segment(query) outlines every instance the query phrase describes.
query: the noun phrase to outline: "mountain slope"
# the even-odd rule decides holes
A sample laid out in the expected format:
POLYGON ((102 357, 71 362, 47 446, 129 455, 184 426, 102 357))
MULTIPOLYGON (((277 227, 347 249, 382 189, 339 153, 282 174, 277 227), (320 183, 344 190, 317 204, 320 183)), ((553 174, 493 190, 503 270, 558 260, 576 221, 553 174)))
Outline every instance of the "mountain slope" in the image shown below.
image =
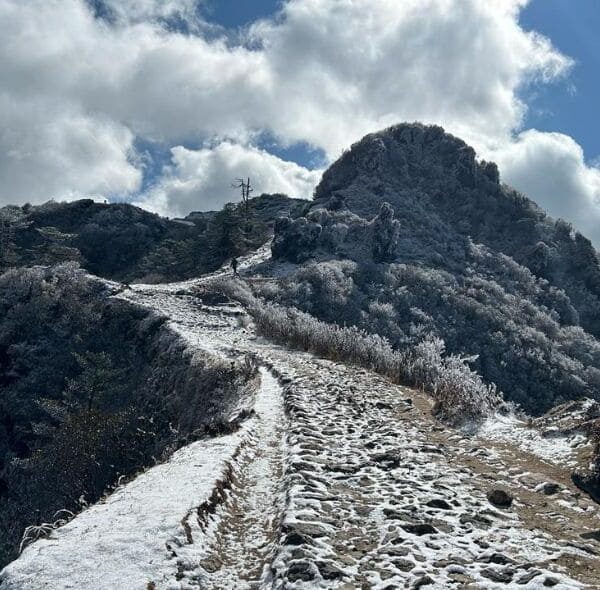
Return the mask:
POLYGON ((475 151, 461 140, 445 132, 441 127, 403 124, 367 136, 357 143, 326 171, 316 191, 313 207, 327 206, 334 196, 342 198, 349 210, 369 219, 376 214, 382 201, 387 201, 394 207, 395 217, 400 223, 400 235, 396 253, 398 262, 418 261, 439 268, 455 269, 464 265, 459 248, 467 248, 468 239, 487 247, 492 251, 506 255, 552 285, 566 292, 579 316, 579 322, 589 333, 600 335, 600 267, 597 254, 590 241, 564 221, 551 219, 532 201, 499 181, 499 173, 495 163, 477 162, 475 151), (412 244, 415 240, 420 243, 418 251, 412 244))
MULTIPOLYGON (((83 587, 92 579, 111 587, 125 581, 131 590, 211 588, 222 590, 268 588, 324 589, 417 587, 446 588, 593 588, 598 576, 598 542, 593 540, 600 523, 592 503, 580 497, 569 483, 567 465, 576 451, 565 443, 563 452, 544 459, 536 454, 536 443, 526 452, 507 442, 496 442, 443 428, 431 418, 431 400, 416 391, 393 385, 376 374, 279 347, 258 339, 244 311, 210 289, 197 290, 203 280, 171 285, 137 286, 119 296, 169 315, 170 325, 199 350, 227 357, 252 353, 262 367, 263 385, 269 392, 239 434, 201 441, 179 452, 166 464, 150 470, 62 529, 27 548, 22 556, 0 574, 0 588, 83 587), (510 506, 492 505, 486 495, 498 489, 506 490, 514 498, 510 506), (135 513, 151 501, 169 510, 144 510, 128 529, 132 507, 135 513), (557 482, 557 494, 547 496, 539 484, 557 482), (91 526, 95 534, 78 533, 91 526), (117 530, 119 543, 110 540, 117 530), (214 453, 217 445, 227 453, 214 453), (181 499, 173 503, 172 492, 181 499), (285 416, 276 413, 285 406, 285 416)), ((528 440, 543 442, 534 432, 528 440)))
POLYGON ((56 264, 69 261, 79 262, 86 270, 99 276, 115 280, 128 281, 139 279, 155 282, 185 279, 216 270, 227 258, 253 250, 268 239, 269 228, 277 216, 289 214, 301 201, 284 196, 263 194, 249 201, 250 220, 246 222, 239 205, 229 204, 221 211, 195 212, 182 219, 168 219, 126 203, 100 203, 87 199, 66 203, 49 202, 41 206, 5 207, 0 209, 0 268, 56 264), (242 233, 242 216, 245 229, 242 233))
POLYGON ((517 402, 530 413, 540 413, 565 400, 600 395, 600 343, 598 339, 600 315, 600 268, 597 255, 590 242, 562 221, 553 221, 531 201, 500 183, 496 165, 477 161, 472 149, 440 128, 404 124, 367 136, 356 144, 325 172, 315 199, 302 217, 278 222, 272 250, 275 258, 296 263, 296 270, 260 292, 263 296, 308 312, 325 321, 354 326, 386 337, 399 350, 411 350, 426 338, 443 338, 448 352, 475 356, 473 365, 482 376, 499 387, 507 399, 517 402))

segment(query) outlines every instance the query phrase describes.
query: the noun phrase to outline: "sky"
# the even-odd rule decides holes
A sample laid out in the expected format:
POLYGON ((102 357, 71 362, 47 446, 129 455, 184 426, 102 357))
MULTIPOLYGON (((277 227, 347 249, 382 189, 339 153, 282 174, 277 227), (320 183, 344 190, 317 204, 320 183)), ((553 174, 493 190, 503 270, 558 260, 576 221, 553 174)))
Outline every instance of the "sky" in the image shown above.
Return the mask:
POLYGON ((556 217, 563 217, 600 245, 600 137, 596 110, 600 100, 600 81, 597 75, 600 58, 600 2, 593 0, 272 0, 0 0, 0 204, 88 198, 128 201, 167 216, 182 216, 193 210, 214 209, 237 197, 231 186, 232 178, 251 175, 256 194, 275 191, 309 199, 324 169, 361 136, 405 120, 441 125, 473 146, 481 158, 498 162, 502 180, 521 190, 556 217))
POLYGON ((573 69, 564 84, 540 86, 526 98, 530 107, 526 122, 526 126, 533 126, 544 131, 556 131, 570 135, 581 145, 589 161, 600 161, 600 140, 599 125, 594 123, 598 118, 598 108, 600 104, 600 37, 600 2, 596 0, 537 0, 530 3, 521 14, 520 23, 528 30, 535 30, 550 38, 557 49, 576 60, 573 69))

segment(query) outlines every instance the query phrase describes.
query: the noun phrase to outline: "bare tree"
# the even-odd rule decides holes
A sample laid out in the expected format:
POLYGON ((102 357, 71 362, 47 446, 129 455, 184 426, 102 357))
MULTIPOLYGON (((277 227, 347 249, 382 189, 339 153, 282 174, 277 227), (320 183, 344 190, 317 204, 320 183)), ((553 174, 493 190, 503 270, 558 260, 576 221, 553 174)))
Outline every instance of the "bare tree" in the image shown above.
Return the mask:
POLYGON ((245 228, 248 232, 250 225, 250 202, 249 204, 250 195, 254 190, 251 186, 250 178, 248 177, 246 181, 242 178, 237 178, 232 185, 233 188, 237 188, 241 189, 242 202, 243 208, 243 212, 245 220, 245 228))

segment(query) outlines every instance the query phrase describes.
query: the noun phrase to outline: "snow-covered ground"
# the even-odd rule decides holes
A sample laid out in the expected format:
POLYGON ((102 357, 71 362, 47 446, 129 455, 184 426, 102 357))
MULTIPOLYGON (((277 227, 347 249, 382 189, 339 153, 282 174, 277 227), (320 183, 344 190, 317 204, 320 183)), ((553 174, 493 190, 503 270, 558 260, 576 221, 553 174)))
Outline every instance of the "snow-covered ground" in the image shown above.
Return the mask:
POLYGON ((283 479, 285 450, 284 435, 287 426, 284 409, 281 387, 273 375, 263 368, 262 393, 257 398, 255 407, 257 421, 232 464, 231 487, 222 505, 218 506, 215 514, 204 528, 195 521, 189 523, 196 542, 182 546, 178 552, 179 574, 180 585, 175 588, 197 587, 195 583, 205 590, 219 590, 228 589, 249 590, 256 587, 266 587, 270 578, 270 566, 279 538, 279 530, 284 498, 283 479))
MULTIPOLYGON (((263 368, 261 384, 256 399, 257 416, 249 420, 235 433, 193 443, 177 452, 165 463, 149 469, 130 483, 118 489, 103 502, 90 507, 65 526, 54 531, 49 538, 42 539, 26 548, 22 556, 3 570, 0 586, 4 589, 33 590, 45 588, 56 590, 98 588, 108 589, 147 590, 149 582, 158 588, 181 588, 181 583, 175 579, 178 569, 176 556, 180 553, 188 556, 205 550, 204 544, 189 543, 194 536, 203 534, 198 520, 197 509, 210 499, 217 481, 225 480, 237 454, 247 446, 256 446, 257 433, 280 432, 282 415, 277 409, 280 405, 281 396, 276 379, 263 368)), ((257 478, 266 485, 270 485, 270 474, 260 460, 251 464, 254 469, 263 469, 257 478)))
MULTIPOLYGON (((541 588, 551 584, 557 588, 583 588, 558 563, 566 553, 564 545, 540 529, 531 529, 520 518, 517 508, 499 509, 486 500, 486 492, 498 486, 516 495, 516 491, 494 482, 491 476, 474 466, 456 461, 463 449, 452 445, 432 423, 424 420, 411 400, 411 392, 370 373, 319 360, 296 356, 278 361, 287 364, 293 380, 287 392, 291 426, 290 438, 291 464, 288 472, 289 500, 284 523, 284 541, 275 564, 281 580, 294 583, 284 588, 344 588, 345 579, 360 587, 377 589, 413 587, 454 588, 541 588)), ((585 552, 572 548, 573 555, 583 559, 585 552)))
MULTIPOLYGON (((600 529, 597 507, 568 486, 568 471, 560 471, 566 449, 549 439, 540 446, 538 435, 510 421, 486 426, 477 438, 446 430, 432 419, 420 393, 391 384, 378 375, 269 344, 256 336, 242 310, 232 305, 206 306, 189 291, 198 281, 166 286, 137 285, 118 295, 162 312, 191 345, 221 355, 253 353, 262 366, 262 384, 256 398, 255 415, 234 435, 198 442, 177 452, 170 461, 145 473, 44 540, 27 548, 21 558, 4 570, 1 588, 88 588, 164 590, 324 589, 391 590, 399 588, 487 588, 568 589, 598 587, 600 545, 579 534, 600 529), (515 499, 509 508, 494 506, 485 496, 494 489, 504 489, 515 499), (560 494, 547 497, 536 484, 560 477, 560 494), (518 454, 528 455, 518 464, 518 454)), ((265 260, 264 252, 249 265, 265 260)))
POLYGON ((40 540, 27 547, 20 558, 7 566, 0 577, 2 588, 14 590, 107 588, 116 589, 146 590, 149 582, 163 582, 172 578, 173 566, 169 546, 176 550, 182 544, 185 533, 181 524, 181 520, 210 497, 216 480, 223 477, 225 468, 246 434, 247 428, 233 434, 205 441, 196 442, 176 452, 168 462, 150 469, 116 491, 103 502, 90 507, 65 526, 54 531, 49 538, 40 540))
MULTIPOLYGON (((207 307, 181 293, 175 301, 147 290, 143 303, 165 310, 175 323, 206 326, 223 350, 252 351, 275 368, 289 384, 286 389, 286 404, 290 420, 288 462, 285 478, 287 497, 280 543, 273 565, 274 577, 264 588, 388 588, 409 587, 432 580, 428 587, 519 588, 541 588, 545 582, 559 588, 584 587, 564 573, 566 568, 559 564, 568 553, 585 562, 585 551, 565 548, 564 543, 520 520, 518 510, 498 510, 484 497, 493 476, 456 461, 472 450, 472 440, 459 437, 455 446, 439 432, 432 437, 433 423, 424 419, 409 401, 415 392, 389 384, 379 376, 271 345, 242 326, 236 316, 240 309, 207 307), (398 463, 378 460, 379 455, 399 453, 398 463), (436 532, 413 534, 401 527, 423 532, 430 523, 436 532), (433 439, 444 439, 444 444, 431 445, 433 439)), ((558 506, 567 513, 583 511, 591 526, 597 515, 575 504, 574 495, 562 495, 558 506)), ((517 478, 506 480, 501 454, 490 448, 499 484, 520 485, 517 478)), ((207 588, 236 588, 223 583, 223 572, 218 570, 200 575, 207 588)))
POLYGON ((527 452, 537 456, 546 461, 568 467, 575 467, 577 463, 576 452, 586 442, 586 437, 580 433, 565 435, 558 433, 553 436, 543 436, 539 429, 528 427, 526 422, 512 415, 495 415, 486 420, 477 431, 477 436, 486 440, 508 442, 527 452))

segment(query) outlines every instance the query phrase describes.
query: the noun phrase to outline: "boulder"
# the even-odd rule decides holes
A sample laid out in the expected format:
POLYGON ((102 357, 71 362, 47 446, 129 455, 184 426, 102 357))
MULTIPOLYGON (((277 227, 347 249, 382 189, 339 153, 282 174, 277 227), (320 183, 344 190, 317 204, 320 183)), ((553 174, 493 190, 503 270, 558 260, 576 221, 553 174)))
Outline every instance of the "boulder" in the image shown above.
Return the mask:
POLYGON ((434 584, 434 581, 430 576, 426 575, 417 579, 414 583, 412 587, 412 588, 417 589, 426 586, 434 584))
POLYGON ((487 493, 487 498, 489 502, 495 506, 502 508, 508 508, 512 505, 513 497, 505 491, 500 489, 493 489, 487 493))
POLYGON ((542 485, 541 490, 545 495, 553 495, 559 492, 562 488, 558 483, 552 482, 547 482, 542 485))
POLYGON ((303 581, 313 581, 316 577, 316 573, 314 566, 309 562, 301 561, 297 561, 299 562, 294 562, 290 565, 287 573, 287 577, 290 582, 303 581))
POLYGON ((429 507, 445 510, 451 510, 452 508, 450 504, 444 500, 442 499, 432 499, 425 504, 429 507))
POLYGON ((504 583, 506 584, 512 581, 514 576, 515 572, 510 568, 497 569, 488 567, 481 570, 481 574, 485 577, 496 582, 504 583))
POLYGON ((326 580, 334 580, 342 578, 346 573, 341 569, 331 562, 320 561, 316 563, 316 564, 319 571, 322 577, 326 580))

